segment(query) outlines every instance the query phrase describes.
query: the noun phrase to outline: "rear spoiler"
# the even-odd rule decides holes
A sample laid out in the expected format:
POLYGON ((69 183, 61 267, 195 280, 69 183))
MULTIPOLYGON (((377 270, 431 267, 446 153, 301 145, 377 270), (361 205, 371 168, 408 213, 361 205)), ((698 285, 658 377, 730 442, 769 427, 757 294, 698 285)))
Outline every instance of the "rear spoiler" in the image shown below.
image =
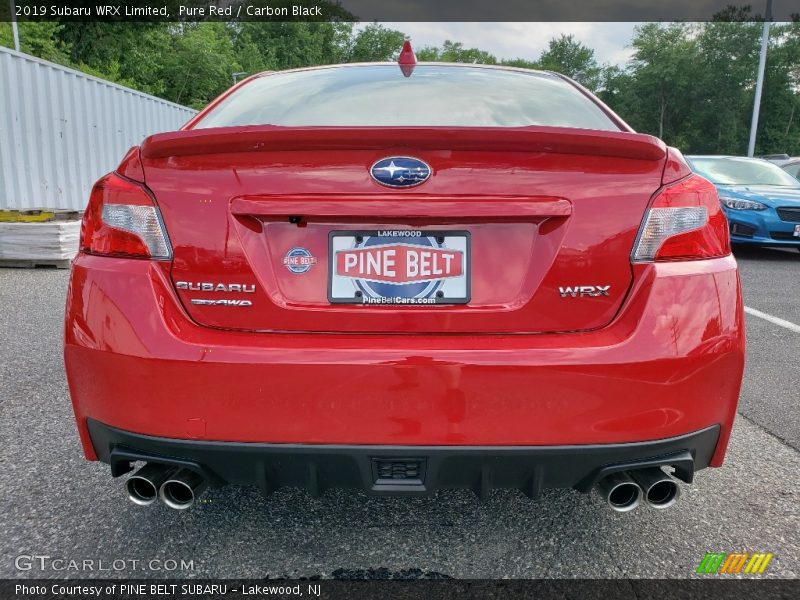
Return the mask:
POLYGON ((405 146, 418 150, 464 150, 559 153, 614 157, 648 160, 663 160, 666 155, 666 145, 658 139, 645 134, 553 127, 498 128, 402 127, 310 127, 244 126, 236 127, 198 129, 156 134, 147 138, 141 146, 141 156, 144 160, 178 156, 285 150, 383 150, 405 146))

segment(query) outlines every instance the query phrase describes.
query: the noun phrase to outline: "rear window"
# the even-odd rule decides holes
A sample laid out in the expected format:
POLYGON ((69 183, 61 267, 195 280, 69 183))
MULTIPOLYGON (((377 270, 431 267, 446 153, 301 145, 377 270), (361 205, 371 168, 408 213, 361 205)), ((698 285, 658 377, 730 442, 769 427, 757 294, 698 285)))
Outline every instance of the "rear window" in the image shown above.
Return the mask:
POLYGON ((411 76, 406 79, 397 65, 374 65, 341 67, 282 73, 260 77, 247 84, 225 99, 200 121, 194 128, 257 125, 300 126, 434 126, 457 127, 520 127, 534 125, 570 127, 616 131, 620 129, 598 105, 569 83, 552 74, 471 67, 418 65, 411 76))

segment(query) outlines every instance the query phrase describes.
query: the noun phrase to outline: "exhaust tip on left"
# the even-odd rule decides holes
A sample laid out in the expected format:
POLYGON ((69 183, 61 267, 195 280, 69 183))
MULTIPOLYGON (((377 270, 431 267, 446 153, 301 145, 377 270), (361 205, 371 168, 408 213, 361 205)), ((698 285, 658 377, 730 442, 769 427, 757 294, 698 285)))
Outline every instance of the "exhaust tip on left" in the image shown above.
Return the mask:
POLYGON ((145 506, 153 504, 158 499, 158 491, 163 482, 168 479, 175 470, 174 468, 154 463, 148 463, 127 479, 125 486, 129 499, 134 503, 141 506, 145 506))
POLYGON ((146 506, 154 503, 158 495, 157 489, 148 480, 133 476, 126 481, 126 490, 129 498, 132 502, 141 506, 146 506))
POLYGON ((599 491, 611 508, 617 512, 626 512, 634 510, 640 503, 642 494, 642 490, 633 479, 625 473, 619 472, 610 475, 601 480, 597 485, 599 491))

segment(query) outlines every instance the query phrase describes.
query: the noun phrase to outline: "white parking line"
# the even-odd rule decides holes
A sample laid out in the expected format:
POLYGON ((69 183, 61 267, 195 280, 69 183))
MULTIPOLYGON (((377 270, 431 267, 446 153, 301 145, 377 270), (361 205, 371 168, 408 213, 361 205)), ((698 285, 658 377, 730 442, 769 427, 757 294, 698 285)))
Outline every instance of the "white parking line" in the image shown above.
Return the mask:
POLYGON ((749 307, 745 306, 744 311, 748 314, 758 317, 785 328, 796 333, 800 333, 800 325, 791 322, 771 315, 749 307))

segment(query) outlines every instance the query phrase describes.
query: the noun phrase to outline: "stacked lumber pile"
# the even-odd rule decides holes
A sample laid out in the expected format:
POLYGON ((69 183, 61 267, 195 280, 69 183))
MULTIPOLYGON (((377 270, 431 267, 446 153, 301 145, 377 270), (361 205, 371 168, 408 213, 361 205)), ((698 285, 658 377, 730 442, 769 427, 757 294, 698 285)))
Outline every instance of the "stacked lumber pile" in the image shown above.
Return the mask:
POLYGON ((21 267, 54 266, 60 268, 67 268, 71 260, 77 254, 80 229, 79 213, 75 211, 0 211, 0 267, 21 267))

